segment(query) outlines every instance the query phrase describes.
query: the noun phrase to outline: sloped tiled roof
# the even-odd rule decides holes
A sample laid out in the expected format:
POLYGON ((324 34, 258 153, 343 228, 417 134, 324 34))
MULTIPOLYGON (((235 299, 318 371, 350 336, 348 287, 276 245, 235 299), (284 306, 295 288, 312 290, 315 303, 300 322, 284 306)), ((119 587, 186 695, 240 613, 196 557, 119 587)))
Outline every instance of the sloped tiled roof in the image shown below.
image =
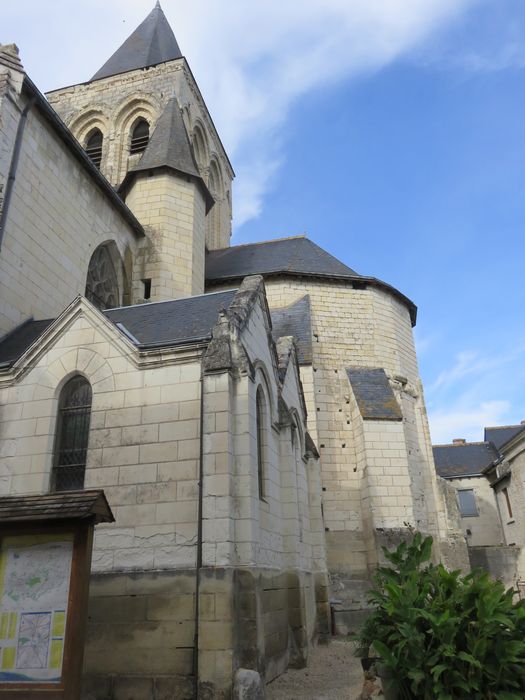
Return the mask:
POLYGON ((0 523, 8 522, 13 523, 73 519, 93 519, 96 523, 103 522, 113 522, 114 518, 103 490, 83 490, 81 491, 73 491, 49 493, 41 495, 17 495, 0 497, 0 523))
POLYGON ((311 364, 312 360, 312 339, 311 316, 310 299, 308 295, 304 295, 301 299, 286 307, 271 309, 272 329, 272 334, 275 340, 284 336, 294 336, 296 344, 299 362, 301 364, 311 364))
POLYGON ((379 288, 395 297, 408 308, 412 324, 416 324, 417 308, 413 302, 392 286, 375 278, 361 275, 338 260, 326 251, 304 236, 296 236, 257 243, 245 244, 207 252, 205 275, 207 284, 211 286, 222 282, 237 280, 249 275, 259 274, 264 277, 285 275, 323 278, 329 281, 336 280, 349 281, 360 288, 370 286, 379 288))
POLYGON ((155 65, 172 60, 182 58, 182 54, 172 30, 158 2, 146 18, 96 73, 90 80, 93 81, 130 71, 155 65))
POLYGON ((195 177, 201 177, 193 156, 190 142, 177 99, 173 96, 168 102, 157 122, 148 144, 138 164, 130 170, 136 171, 153 169, 160 166, 168 166, 195 177))
POLYGON ((185 126, 177 99, 173 97, 168 102, 157 122, 148 144, 139 162, 129 170, 119 190, 121 192, 126 192, 133 173, 153 170, 159 168, 169 168, 189 176, 197 181, 204 194, 208 211, 213 206, 214 200, 199 172, 195 162, 188 134, 185 126))
POLYGON ((462 476, 472 476, 481 474, 483 470, 491 464, 499 456, 497 451, 491 443, 487 442, 480 442, 476 443, 454 444, 439 445, 433 446, 433 453, 437 474, 445 478, 458 478, 462 476))
POLYGON ((268 275, 278 273, 291 273, 331 277, 335 276, 358 279, 362 277, 304 236, 299 236, 258 243, 247 244, 211 251, 206 255, 206 279, 212 281, 242 277, 253 274, 268 275))
POLYGON ((401 421, 403 416, 385 371, 381 368, 347 368, 347 374, 362 417, 367 420, 401 421))
POLYGON ((208 339, 222 309, 228 308, 237 290, 227 291, 168 301, 152 303, 107 310, 103 312, 113 323, 122 325, 137 340, 139 345, 146 347, 165 345, 174 345, 208 339))
MULTIPOLYGON (((111 309, 103 311, 104 315, 118 327, 135 344, 142 348, 161 346, 174 346, 208 339, 222 309, 228 308, 237 290, 206 294, 188 298, 111 309)), ((31 320, 21 325, 0 342, 0 366, 13 364, 54 320, 36 321, 31 320)))
POLYGON ((22 355, 53 321, 53 319, 35 321, 30 319, 13 330, 12 332, 0 339, 0 366, 12 364, 22 355))
POLYGON ((525 430, 525 425, 519 424, 520 425, 504 426, 486 427, 484 431, 484 437, 486 442, 493 442, 498 450, 504 445, 521 432, 525 430))

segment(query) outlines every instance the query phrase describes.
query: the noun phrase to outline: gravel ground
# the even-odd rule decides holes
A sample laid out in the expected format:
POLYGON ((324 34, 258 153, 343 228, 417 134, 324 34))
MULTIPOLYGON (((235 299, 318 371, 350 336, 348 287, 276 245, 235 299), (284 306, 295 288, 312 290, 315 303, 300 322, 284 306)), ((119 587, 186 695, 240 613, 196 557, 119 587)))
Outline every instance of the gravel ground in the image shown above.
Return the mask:
POLYGON ((340 639, 335 639, 328 645, 318 646, 310 652, 307 668, 298 670, 290 669, 272 682, 266 688, 266 700, 355 700, 361 692, 363 683, 363 674, 360 661, 352 655, 353 643, 340 639))

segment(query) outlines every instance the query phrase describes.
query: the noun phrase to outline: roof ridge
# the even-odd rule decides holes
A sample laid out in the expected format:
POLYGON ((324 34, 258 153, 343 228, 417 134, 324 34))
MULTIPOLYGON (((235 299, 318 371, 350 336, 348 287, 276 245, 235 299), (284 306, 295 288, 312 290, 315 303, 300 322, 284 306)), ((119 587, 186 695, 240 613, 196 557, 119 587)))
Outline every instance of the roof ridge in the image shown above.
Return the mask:
POLYGON ((518 428, 524 428, 525 426, 524 424, 520 423, 516 424, 499 426, 487 426, 483 429, 486 430, 497 430, 501 429, 518 428))
POLYGON ((222 294, 233 291, 235 291, 239 288, 232 288, 226 290, 224 289, 211 292, 207 292, 196 295, 190 295, 173 299, 169 299, 157 301, 135 304, 104 309, 103 313, 119 310, 136 308, 162 304, 181 301, 185 301, 202 297, 208 297, 213 295, 222 294))
POLYGON ((285 237, 282 237, 253 242, 241 243, 231 246, 214 250, 208 251, 209 253, 243 247, 255 245, 260 245, 290 240, 299 239, 305 239, 314 242, 308 238, 307 234, 297 234, 297 235, 285 237))
POLYGON ((457 443, 457 444, 453 443, 449 443, 433 444, 432 447, 462 447, 480 445, 490 445, 494 444, 490 441, 472 441, 474 442, 457 443))

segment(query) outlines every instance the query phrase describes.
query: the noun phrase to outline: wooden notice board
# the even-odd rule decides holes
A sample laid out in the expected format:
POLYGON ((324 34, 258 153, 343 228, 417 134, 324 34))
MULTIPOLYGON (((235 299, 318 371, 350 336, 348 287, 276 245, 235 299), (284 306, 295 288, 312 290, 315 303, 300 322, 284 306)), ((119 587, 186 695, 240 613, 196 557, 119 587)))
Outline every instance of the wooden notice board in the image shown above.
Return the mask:
POLYGON ((37 497, 17 497, 16 508, 11 497, 10 517, 2 517, 6 499, 0 497, 0 700, 22 699, 75 700, 80 697, 80 691, 90 572, 93 531, 96 522, 113 519, 102 492, 83 491, 37 497), (87 507, 90 499, 102 511, 107 505, 107 518, 87 507))

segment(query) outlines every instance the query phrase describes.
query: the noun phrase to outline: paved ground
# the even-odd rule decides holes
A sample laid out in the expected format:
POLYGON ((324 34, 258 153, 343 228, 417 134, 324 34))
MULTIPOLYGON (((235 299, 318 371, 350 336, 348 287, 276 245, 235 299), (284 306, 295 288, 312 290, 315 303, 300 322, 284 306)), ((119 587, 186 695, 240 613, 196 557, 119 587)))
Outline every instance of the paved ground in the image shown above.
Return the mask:
POLYGON ((363 683, 363 674, 361 668, 360 660, 353 656, 353 644, 340 638, 332 641, 329 645, 316 647, 311 653, 307 668, 299 670, 290 669, 267 686, 266 691, 267 700, 355 700, 361 692, 363 683))

